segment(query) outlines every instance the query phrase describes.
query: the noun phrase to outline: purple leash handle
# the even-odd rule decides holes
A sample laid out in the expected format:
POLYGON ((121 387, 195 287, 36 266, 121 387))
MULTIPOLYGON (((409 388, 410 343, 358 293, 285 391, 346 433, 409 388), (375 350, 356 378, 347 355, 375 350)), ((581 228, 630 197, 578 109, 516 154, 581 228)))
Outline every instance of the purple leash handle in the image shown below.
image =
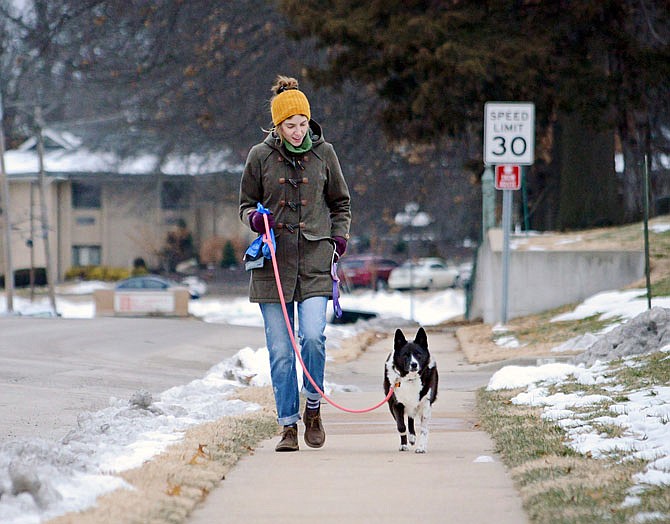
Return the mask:
POLYGON ((333 282, 333 307, 335 314, 336 318, 341 318, 342 314, 342 309, 339 302, 339 284, 340 280, 337 274, 337 263, 335 260, 335 251, 333 255, 333 260, 331 264, 331 275, 333 282))

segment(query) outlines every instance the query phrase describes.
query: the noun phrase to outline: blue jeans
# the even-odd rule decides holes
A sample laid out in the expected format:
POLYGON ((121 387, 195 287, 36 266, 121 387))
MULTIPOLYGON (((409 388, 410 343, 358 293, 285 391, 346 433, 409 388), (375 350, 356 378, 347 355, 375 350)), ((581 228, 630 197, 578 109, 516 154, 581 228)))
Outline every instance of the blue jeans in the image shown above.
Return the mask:
MULTIPOLYGON (((261 303, 260 307, 264 322, 266 338, 270 359, 271 377, 278 416, 278 423, 283 426, 292 424, 300 420, 299 407, 299 388, 296 373, 296 357, 291 343, 280 303, 261 303)), ((297 303, 299 329, 296 339, 300 346, 300 353, 309 373, 322 391, 325 371, 325 337, 327 297, 313 297, 297 303)), ((303 392, 309 400, 318 400, 320 396, 305 375, 303 379, 303 392)), ((286 304, 292 330, 295 325, 294 318, 295 302, 286 304)))

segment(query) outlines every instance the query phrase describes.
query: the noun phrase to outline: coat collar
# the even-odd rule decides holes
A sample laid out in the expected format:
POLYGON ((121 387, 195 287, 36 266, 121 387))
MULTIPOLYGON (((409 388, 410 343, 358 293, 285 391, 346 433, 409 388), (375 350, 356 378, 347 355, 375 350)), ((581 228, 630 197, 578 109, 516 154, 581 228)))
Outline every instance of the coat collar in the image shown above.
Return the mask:
MULTIPOLYGON (((312 150, 325 142, 324 140, 321 125, 311 119, 309 122, 311 138, 313 143, 312 150)), ((265 137, 264 143, 273 149, 278 150, 283 156, 288 156, 288 153, 274 133, 270 133, 265 137)))

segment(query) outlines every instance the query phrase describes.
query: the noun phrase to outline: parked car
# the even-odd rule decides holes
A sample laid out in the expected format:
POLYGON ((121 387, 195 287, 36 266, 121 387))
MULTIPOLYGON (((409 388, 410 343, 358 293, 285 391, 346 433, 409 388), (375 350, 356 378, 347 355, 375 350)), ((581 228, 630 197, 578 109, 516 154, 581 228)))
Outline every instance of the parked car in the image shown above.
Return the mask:
POLYGON ((379 256, 371 255, 355 255, 343 257, 338 264, 338 271, 341 282, 344 289, 351 289, 357 287, 367 287, 377 289, 381 289, 386 288, 389 276, 392 270, 398 267, 398 263, 390 259, 379 256))
POLYGON ((129 291, 155 291, 166 290, 174 287, 188 289, 191 298, 194 299, 200 298, 202 289, 198 289, 198 286, 190 285, 187 283, 181 284, 175 281, 156 275, 145 275, 141 276, 133 277, 118 282, 114 288, 118 290, 129 291))
POLYGON ((388 281, 388 286, 392 289, 404 290, 407 289, 442 289, 459 285, 459 272, 457 268, 449 265, 444 259, 433 257, 429 257, 406 262, 391 272, 388 281))

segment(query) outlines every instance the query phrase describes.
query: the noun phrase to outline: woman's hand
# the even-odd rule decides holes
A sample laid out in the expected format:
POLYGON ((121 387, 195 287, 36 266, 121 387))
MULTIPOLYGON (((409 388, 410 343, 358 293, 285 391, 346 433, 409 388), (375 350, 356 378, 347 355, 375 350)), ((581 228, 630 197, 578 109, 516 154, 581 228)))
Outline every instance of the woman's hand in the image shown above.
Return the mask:
POLYGON ((339 236, 335 236, 331 238, 335 244, 335 250, 338 256, 338 257, 342 257, 344 254, 346 250, 347 246, 347 240, 343 237, 339 236))
MULTIPOLYGON (((253 211, 249 216, 249 223, 252 230, 260 234, 264 234, 267 233, 263 216, 264 214, 257 211, 253 211)), ((269 228, 272 229, 275 227, 275 220, 273 215, 267 215, 269 228)))

